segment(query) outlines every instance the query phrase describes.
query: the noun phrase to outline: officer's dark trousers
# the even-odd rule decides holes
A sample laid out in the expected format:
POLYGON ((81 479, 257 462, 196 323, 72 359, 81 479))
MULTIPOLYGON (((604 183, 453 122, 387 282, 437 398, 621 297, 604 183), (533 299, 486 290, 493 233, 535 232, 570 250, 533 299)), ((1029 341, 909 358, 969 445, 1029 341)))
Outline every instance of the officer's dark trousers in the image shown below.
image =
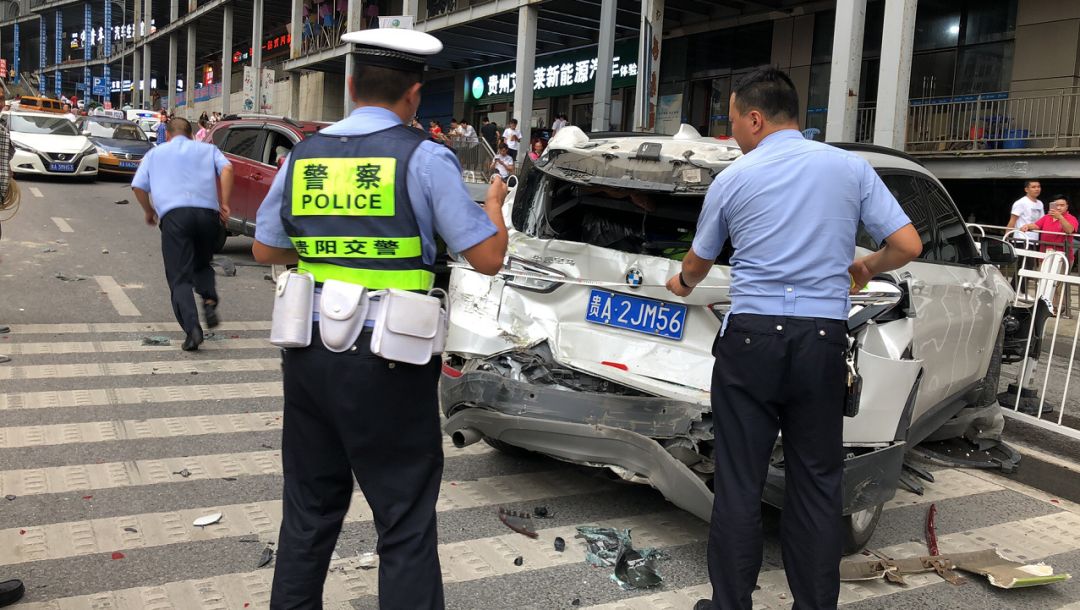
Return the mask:
POLYGON ((786 490, 781 520, 782 559, 795 603, 795 610, 836 608, 839 589, 839 566, 842 544, 842 436, 846 370, 844 359, 846 328, 843 321, 749 315, 731 315, 726 331, 714 344, 715 364, 711 392, 715 433, 715 499, 710 528, 708 555, 714 607, 719 610, 751 609, 751 598, 762 562, 763 541, 760 505, 769 462, 778 431, 782 433, 786 490))
POLYGON ((439 559, 437 553, 436 506, 443 465, 442 440, 437 400, 438 358, 424 367, 392 362, 370 354, 370 330, 360 335, 355 351, 338 354, 325 350, 316 331, 311 347, 284 351, 284 423, 282 453, 285 484, 283 508, 271 602, 273 610, 320 608, 327 569, 350 501, 354 475, 366 500, 378 535, 379 573, 379 600, 381 610, 424 610, 444 607, 439 559))
POLYGON ((168 212, 159 221, 162 237, 162 251, 167 281, 171 292, 171 299, 175 317, 185 332, 190 334, 200 327, 198 311, 192 291, 197 292, 203 299, 217 302, 214 272, 211 263, 214 247, 220 228, 218 211, 201 208, 183 207, 168 212))

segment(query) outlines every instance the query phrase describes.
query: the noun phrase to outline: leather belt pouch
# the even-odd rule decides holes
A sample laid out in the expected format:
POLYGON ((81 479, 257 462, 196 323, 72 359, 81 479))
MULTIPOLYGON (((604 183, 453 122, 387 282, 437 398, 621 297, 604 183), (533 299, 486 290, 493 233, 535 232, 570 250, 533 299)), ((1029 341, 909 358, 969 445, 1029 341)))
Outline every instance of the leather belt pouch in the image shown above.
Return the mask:
POLYGON ((320 298, 320 333, 324 347, 333 352, 343 352, 354 346, 364 326, 368 309, 368 292, 365 287, 355 284, 333 280, 328 280, 323 283, 320 298))
POLYGON ((312 333, 312 306, 315 282, 312 274, 289 270, 281 274, 277 279, 272 317, 270 340, 273 345, 285 348, 301 348, 310 346, 312 333))
POLYGON ((391 288, 381 297, 379 311, 375 321, 371 343, 372 353, 389 360, 419 365, 427 364, 436 352, 435 348, 444 324, 440 298, 391 288))

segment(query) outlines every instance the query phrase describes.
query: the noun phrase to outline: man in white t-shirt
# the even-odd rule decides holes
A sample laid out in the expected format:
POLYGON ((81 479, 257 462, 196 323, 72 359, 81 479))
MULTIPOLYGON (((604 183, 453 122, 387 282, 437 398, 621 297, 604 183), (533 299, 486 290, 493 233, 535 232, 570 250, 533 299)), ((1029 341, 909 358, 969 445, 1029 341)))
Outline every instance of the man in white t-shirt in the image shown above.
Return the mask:
POLYGON ((562 128, 566 125, 566 121, 564 119, 562 115, 556 115, 556 119, 554 121, 552 125, 552 133, 555 134, 562 128))
POLYGON ((477 134, 474 128, 464 119, 460 122, 463 129, 463 135, 467 140, 472 141, 476 141, 477 137, 477 134))
POLYGON ((491 169, 497 171, 500 177, 505 181, 514 171, 514 160, 509 153, 508 145, 505 142, 498 145, 498 153, 493 159, 490 165, 491 169))
POLYGON ((518 123, 517 119, 511 119, 507 127, 503 132, 502 137, 508 148, 509 155, 515 162, 516 160, 522 136, 522 132, 518 130, 518 123))
MULTIPOLYGON (((1006 227, 1011 229, 1035 223, 1045 215, 1044 204, 1038 198, 1041 192, 1041 183, 1037 180, 1026 180, 1024 188, 1025 196, 1013 203, 1011 210, 1011 216, 1006 227)), ((1016 239, 1025 239, 1035 241, 1039 239, 1039 231, 1025 232, 1018 232, 1014 234, 1016 239)))

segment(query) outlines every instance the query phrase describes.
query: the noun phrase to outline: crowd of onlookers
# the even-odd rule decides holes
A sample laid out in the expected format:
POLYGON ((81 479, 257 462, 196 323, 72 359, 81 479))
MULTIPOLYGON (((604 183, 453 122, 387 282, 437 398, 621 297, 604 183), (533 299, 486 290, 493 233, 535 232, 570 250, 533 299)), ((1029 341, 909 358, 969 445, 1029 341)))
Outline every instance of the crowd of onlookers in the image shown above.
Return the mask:
MULTIPOLYGON (((476 145, 483 138, 495 153, 489 167, 490 171, 496 172, 504 179, 514 172, 517 164, 523 136, 519 128, 518 119, 510 119, 507 125, 502 129, 486 115, 481 118, 479 131, 465 119, 452 119, 447 130, 438 119, 430 119, 426 127, 417 117, 412 122, 413 127, 427 132, 432 139, 454 149, 476 145)), ((544 138, 535 135, 531 140, 526 153, 530 161, 537 162, 547 146, 544 138)), ((565 115, 557 115, 550 132, 552 136, 568 123, 565 115)))

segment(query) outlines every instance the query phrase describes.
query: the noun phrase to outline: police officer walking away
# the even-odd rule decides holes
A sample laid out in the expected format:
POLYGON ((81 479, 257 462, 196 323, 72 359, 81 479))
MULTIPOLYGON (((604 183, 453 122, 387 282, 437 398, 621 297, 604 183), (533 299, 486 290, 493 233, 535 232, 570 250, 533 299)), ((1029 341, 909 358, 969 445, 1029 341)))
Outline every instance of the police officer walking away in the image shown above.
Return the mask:
POLYGON ((837 608, 842 540, 842 438, 846 369, 844 357, 850 282, 863 287, 874 275, 901 267, 921 252, 921 239, 891 194, 865 159, 828 145, 804 139, 798 129, 798 96, 790 78, 778 69, 761 68, 745 76, 733 89, 730 114, 733 134, 744 154, 718 175, 708 190, 692 246, 679 273, 666 283, 670 292, 685 297, 705 278, 728 238, 732 244, 730 297, 732 305, 714 347, 715 362, 711 396, 715 436, 715 495, 708 550, 713 599, 700 601, 697 608, 748 609, 762 562, 761 500, 770 457, 779 430, 782 434, 786 477, 781 529, 783 562, 796 607, 801 610, 837 608), (859 221, 884 248, 852 263, 859 221))
POLYGON ((204 338, 193 293, 197 292, 203 300, 206 323, 210 329, 219 324, 217 306, 219 302, 211 260, 220 231, 230 212, 229 204, 233 181, 233 167, 220 151, 211 144, 192 141, 191 124, 185 119, 177 117, 169 121, 166 132, 167 142, 154 147, 142 160, 132 182, 132 190, 144 213, 146 223, 151 226, 160 224, 164 264, 175 316, 187 336, 181 348, 186 351, 196 351, 204 338), (222 199, 218 200, 218 178, 222 199))
MULTIPOLYGON (((492 182, 482 209, 467 194, 454 153, 405 125, 418 111, 425 57, 442 50, 438 39, 414 30, 378 29, 343 35, 342 40, 354 44, 355 68, 347 83, 356 108, 348 117, 297 144, 259 209, 253 254, 261 263, 298 264, 298 271, 312 273, 317 285, 331 280, 361 285, 370 290, 391 289, 424 292, 433 287, 437 232, 451 252, 461 253, 476 270, 491 275, 501 270, 508 237, 500 209, 507 190, 501 179, 492 182)), ((351 498, 354 476, 372 512, 378 536, 380 608, 386 609, 442 609, 444 602, 437 547, 436 506, 443 465, 442 442, 437 395, 440 358, 419 366, 386 360, 371 353, 372 331, 365 329, 352 347, 339 354, 326 348, 315 321, 309 346, 284 350, 283 513, 271 599, 271 609, 321 608, 324 579, 351 498)))

